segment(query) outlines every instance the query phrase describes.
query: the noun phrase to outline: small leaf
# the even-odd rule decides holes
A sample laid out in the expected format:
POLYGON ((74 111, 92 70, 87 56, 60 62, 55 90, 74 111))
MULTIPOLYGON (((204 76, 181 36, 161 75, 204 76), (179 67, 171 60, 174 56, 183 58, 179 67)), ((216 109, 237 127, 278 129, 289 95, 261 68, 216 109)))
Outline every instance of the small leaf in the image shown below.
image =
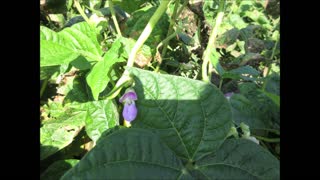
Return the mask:
POLYGON ((223 46, 221 47, 226 48, 231 45, 235 43, 237 39, 240 34, 240 30, 236 28, 234 28, 232 29, 227 31, 221 35, 217 38, 217 42, 215 42, 219 45, 217 46, 223 46))
POLYGON ((183 32, 179 33, 178 34, 179 38, 183 41, 182 42, 186 44, 187 45, 193 46, 194 44, 194 39, 189 36, 185 33, 181 33, 183 32))
POLYGON ((109 73, 112 66, 117 62, 122 62, 126 60, 121 56, 122 51, 121 53, 122 48, 120 40, 118 39, 113 43, 112 47, 108 50, 104 56, 102 61, 100 61, 96 64, 94 66, 88 75, 86 79, 88 84, 91 88, 92 94, 95 100, 98 100, 99 95, 106 87, 109 82, 110 78, 109 73))
POLYGON ((115 125, 119 125, 119 116, 116 104, 113 101, 109 100, 103 100, 101 101, 95 101, 86 103, 87 109, 88 114, 87 114, 85 122, 86 124, 86 131, 88 135, 94 142, 98 140, 104 131, 111 128, 117 126, 115 125))
POLYGON ((253 77, 253 78, 258 76, 261 73, 252 67, 250 66, 241 66, 241 67, 227 71, 222 75, 223 78, 240 79, 250 80, 251 78, 247 76, 249 75, 253 77))
POLYGON ((260 90, 262 91, 260 92, 262 92, 267 95, 270 99, 272 99, 273 102, 279 107, 280 107, 280 96, 275 94, 260 90))

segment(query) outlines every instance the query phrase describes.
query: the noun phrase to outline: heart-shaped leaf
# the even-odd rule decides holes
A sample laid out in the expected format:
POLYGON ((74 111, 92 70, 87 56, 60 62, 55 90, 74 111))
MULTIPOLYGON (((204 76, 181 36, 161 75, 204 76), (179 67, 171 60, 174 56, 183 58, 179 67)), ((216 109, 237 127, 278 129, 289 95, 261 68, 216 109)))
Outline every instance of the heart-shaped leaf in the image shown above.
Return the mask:
POLYGON ((135 68, 127 68, 134 76, 135 84, 134 88, 138 96, 137 106, 138 108, 138 115, 136 120, 132 122, 133 127, 138 127, 154 130, 170 148, 180 157, 191 161, 196 160, 212 152, 216 151, 225 139, 231 127, 232 123, 230 106, 222 94, 214 85, 186 78, 176 76, 159 74, 135 68))

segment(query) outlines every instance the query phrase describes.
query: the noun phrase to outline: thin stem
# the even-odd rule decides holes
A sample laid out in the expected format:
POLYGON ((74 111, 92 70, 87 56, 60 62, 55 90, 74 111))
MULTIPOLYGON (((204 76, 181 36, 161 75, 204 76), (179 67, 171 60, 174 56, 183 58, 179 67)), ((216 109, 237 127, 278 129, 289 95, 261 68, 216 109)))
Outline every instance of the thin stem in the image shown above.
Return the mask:
POLYGON ((109 5, 108 3, 110 9, 113 21, 116 28, 116 29, 118 36, 122 36, 118 23, 116 17, 113 6, 112 0, 110 0, 108 1, 109 5))
POLYGON ((270 129, 262 128, 260 129, 261 128, 255 130, 262 130, 270 132, 275 134, 280 135, 280 131, 275 129, 270 129))
MULTIPOLYGON (((180 0, 176 0, 175 3, 174 9, 171 17, 170 22, 169 28, 167 33, 167 37, 171 34, 172 34, 173 29, 173 25, 175 24, 177 12, 179 5, 180 0)), ((161 57, 164 57, 166 53, 167 49, 167 46, 169 42, 170 41, 166 42, 165 42, 162 50, 161 57)))
POLYGON ((43 83, 40 90, 40 98, 41 98, 46 88, 48 83, 48 79, 45 79, 43 82, 43 83))
POLYGON ((254 137, 258 139, 259 140, 261 140, 267 142, 275 143, 280 142, 280 138, 270 138, 259 136, 254 135, 254 137))
MULTIPOLYGON (((271 53, 270 61, 272 61, 274 57, 275 52, 278 45, 279 39, 278 37, 274 47, 273 48, 272 55, 271 53)), ((267 73, 263 76, 266 77, 269 75, 271 68, 272 62, 270 62, 267 68, 267 73)), ((265 79, 265 81, 263 85, 263 90, 265 90, 267 82, 267 79, 265 79)))
MULTIPOLYGON (((208 67, 208 78, 211 78, 212 76, 212 72, 214 71, 213 64, 209 62, 208 67)), ((210 79, 209 80, 210 82, 210 79)), ((221 83, 221 85, 222 85, 222 84, 221 83)))
POLYGON ((221 90, 222 85, 223 81, 223 80, 222 76, 219 83, 219 89, 221 90))
MULTIPOLYGON (((134 64, 135 59, 138 51, 143 45, 150 35, 156 24, 162 15, 165 11, 168 5, 171 1, 163 0, 160 4, 156 11, 151 18, 138 39, 135 44, 130 53, 129 58, 127 62, 127 67, 132 67, 134 64)), ((132 81, 129 73, 126 69, 123 74, 116 84, 112 91, 113 93, 108 96, 108 99, 116 97, 120 92, 122 86, 128 82, 128 81, 132 81)))
MULTIPOLYGON (((158 44, 157 48, 156 48, 158 52, 158 49, 162 46, 164 46, 162 45, 168 42, 178 34, 178 32, 176 31, 174 32, 169 36, 158 44)), ((160 56, 159 63, 157 65, 156 69, 153 71, 157 72, 159 71, 161 63, 162 63, 162 59, 160 56)))
POLYGON ((84 11, 81 6, 78 0, 74 0, 74 3, 77 9, 80 14, 89 25, 90 23, 90 22, 87 16, 84 12, 84 11))
POLYGON ((188 0, 185 0, 183 4, 179 9, 177 13, 177 16, 179 16, 186 5, 188 4, 188 0))
POLYGON ((170 1, 164 0, 163 2, 162 0, 156 11, 150 19, 148 23, 144 29, 142 33, 137 41, 134 46, 130 53, 129 58, 127 64, 127 66, 132 67, 134 63, 135 58, 138 51, 143 45, 150 35, 156 24, 162 15, 165 11, 170 1))
POLYGON ((216 38, 218 31, 218 29, 222 21, 224 14, 224 10, 225 0, 220 0, 219 6, 218 13, 215 25, 211 33, 207 47, 203 55, 202 73, 202 77, 203 81, 208 82, 209 82, 209 79, 208 75, 207 70, 208 63, 210 63, 210 57, 215 48, 215 44, 216 38))

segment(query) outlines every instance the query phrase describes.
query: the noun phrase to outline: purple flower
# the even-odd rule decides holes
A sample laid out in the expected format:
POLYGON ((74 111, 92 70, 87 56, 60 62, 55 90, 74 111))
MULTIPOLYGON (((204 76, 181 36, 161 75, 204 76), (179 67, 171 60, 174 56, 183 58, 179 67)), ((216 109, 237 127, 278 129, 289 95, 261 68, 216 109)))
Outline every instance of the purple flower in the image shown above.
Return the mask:
POLYGON ((230 92, 223 95, 228 99, 226 100, 230 100, 231 96, 235 93, 232 92, 230 92))
POLYGON ((135 104, 135 100, 137 100, 137 95, 133 89, 128 89, 125 94, 121 97, 119 101, 120 103, 124 103, 124 108, 122 114, 125 120, 129 122, 133 121, 136 118, 137 114, 137 108, 135 104))

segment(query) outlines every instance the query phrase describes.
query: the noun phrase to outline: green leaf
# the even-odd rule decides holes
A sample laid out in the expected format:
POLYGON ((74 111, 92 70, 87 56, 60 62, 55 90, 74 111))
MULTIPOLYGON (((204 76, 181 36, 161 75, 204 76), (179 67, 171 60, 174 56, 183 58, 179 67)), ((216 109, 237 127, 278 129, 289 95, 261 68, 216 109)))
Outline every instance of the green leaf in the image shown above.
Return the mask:
POLYGON ((276 73, 274 73, 270 75, 267 78, 266 87, 266 91, 277 95, 280 95, 280 75, 276 73))
POLYGON ((260 53, 266 48, 263 40, 256 38, 248 38, 245 43, 245 49, 246 53, 260 53))
POLYGON ((164 144, 161 141, 156 135, 146 130, 131 128, 129 129, 121 129, 107 136, 103 136, 103 139, 100 139, 96 146, 73 168, 66 173, 61 179, 121 179, 166 179, 170 178, 171 179, 186 178, 188 174, 184 174, 183 167, 182 163, 168 147, 164 144))
POLYGON ((241 67, 227 71, 222 75, 223 78, 240 79, 251 80, 249 79, 254 79, 254 77, 256 77, 261 73, 252 67, 250 66, 241 66, 241 67), (252 78, 250 77, 251 75, 252 77, 252 78))
POLYGON ((223 75, 225 72, 224 68, 221 65, 219 61, 219 59, 221 56, 216 50, 212 50, 212 52, 210 56, 210 61, 215 69, 216 69, 219 74, 219 75, 223 75))
POLYGON ((225 48, 226 48, 231 45, 235 43, 237 39, 240 34, 240 30, 236 28, 234 28, 232 29, 227 31, 221 35, 217 38, 217 42, 215 42, 219 45, 217 46, 221 46, 225 48))
POLYGON ((59 160, 50 165, 46 170, 46 171, 41 174, 40 179, 43 180, 55 180, 60 179, 60 178, 63 174, 74 166, 80 161, 76 159, 68 159, 66 160, 59 160))
POLYGON ((246 27, 247 26, 247 22, 246 24, 243 19, 237 14, 231 14, 228 18, 229 23, 234 27, 238 29, 241 29, 246 27))
POLYGON ((161 138, 179 157, 190 160, 196 160, 204 156, 209 153, 216 151, 225 139, 231 127, 232 123, 230 107, 226 99, 223 95, 214 85, 186 78, 176 76, 159 74, 135 68, 127 68, 134 76, 135 84, 134 88, 138 96, 137 104, 138 112, 137 119, 133 121, 132 126, 150 129, 159 134, 161 138))
POLYGON ((202 160, 196 163, 195 168, 200 171, 203 176, 207 179, 274 179, 280 179, 280 163, 272 154, 255 143, 245 139, 227 139, 224 143, 219 150, 215 153, 202 159, 202 160))
POLYGON ((85 22, 74 25, 70 28, 66 28, 61 31, 57 33, 43 26, 40 27, 40 66, 51 66, 64 64, 69 62, 75 59, 79 56, 83 56, 90 61, 100 61, 101 59, 102 51, 96 37, 97 33, 95 29, 85 22))
MULTIPOLYGON (((134 12, 131 17, 126 22, 127 27, 126 28, 124 32, 125 35, 136 40, 137 40, 144 29, 148 23, 150 18, 155 12, 157 8, 158 7, 152 6, 146 6, 134 12)), ((153 49, 157 48, 158 43, 165 39, 168 30, 169 24, 169 19, 167 14, 163 14, 153 29, 150 35, 144 44, 148 45, 149 46, 153 49)))
POLYGON ((40 40, 40 66, 52 66, 59 65, 70 62, 79 56, 79 54, 74 52, 73 50, 63 45, 59 44, 55 42, 40 40))
POLYGON ((230 104, 232 108, 233 119, 237 125, 243 122, 251 127, 249 128, 254 130, 261 129, 280 129, 280 112, 279 108, 270 98, 260 91, 254 83, 242 83, 239 87, 241 94, 237 94, 233 95, 230 99, 230 104))
POLYGON ((86 80, 84 76, 80 75, 79 76, 67 77, 66 78, 66 83, 59 87, 57 91, 60 94, 65 95, 65 97, 63 101, 64 104, 75 102, 84 103, 89 101, 93 99, 88 86, 86 83, 86 80))
POLYGON ((261 92, 262 92, 271 99, 272 99, 273 102, 279 107, 280 107, 280 96, 275 94, 271 93, 261 90, 261 92))
POLYGON ((149 2, 149 0, 129 0, 131 1, 123 0, 112 0, 115 6, 116 5, 120 7, 125 11, 130 14, 134 12, 136 10, 142 7, 140 6, 144 6, 142 5, 147 3, 145 2, 149 2))
POLYGON ((119 116, 116 104, 113 101, 109 100, 103 100, 101 101, 97 101, 86 103, 87 105, 87 111, 88 113, 85 121, 86 127, 86 131, 89 137, 95 142, 99 139, 103 132, 117 125, 119 125, 119 116))
POLYGON ((80 70, 86 70, 91 68, 91 64, 82 56, 80 56, 74 60, 70 62, 71 65, 80 70))
POLYGON ((179 39, 183 40, 181 41, 187 45, 192 46, 194 45, 194 39, 190 37, 190 36, 185 33, 181 32, 178 33, 179 39))
POLYGON ((214 22, 213 19, 217 16, 218 10, 219 2, 218 0, 215 0, 211 1, 204 1, 203 4, 202 9, 206 22, 207 23, 212 27, 214 26, 214 22))
POLYGON ((257 76, 261 73, 252 67, 250 66, 243 66, 235 69, 233 69, 228 72, 235 74, 241 74, 239 75, 248 74, 253 76, 257 76))
POLYGON ((258 33, 259 34, 258 32, 262 30, 262 27, 258 25, 249 25, 244 28, 240 29, 240 33, 239 40, 243 41, 247 41, 249 38, 253 38, 257 37, 258 33))
POLYGON ((92 69, 88 75, 86 79, 88 84, 91 88, 92 94, 95 100, 98 100, 99 95, 106 87, 110 80, 110 76, 109 75, 111 67, 117 62, 122 62, 126 60, 121 56, 121 55, 123 48, 122 48, 120 40, 118 39, 113 43, 112 47, 108 50, 104 56, 103 60, 98 62, 92 69))
MULTIPOLYGON (((81 105, 77 104, 69 104, 63 107, 60 106, 60 110, 56 110, 63 113, 56 113, 57 117, 53 117, 52 119, 44 121, 40 130, 40 141, 41 145, 40 152, 40 160, 44 159, 60 150, 70 144, 73 140, 73 139, 79 132, 83 128, 87 112, 82 109, 81 105)), ((55 114, 49 113, 54 116, 55 114)))
POLYGON ((51 66, 49 67, 41 67, 40 70, 40 80, 49 79, 55 74, 58 74, 60 69, 59 70, 60 66, 51 66))

